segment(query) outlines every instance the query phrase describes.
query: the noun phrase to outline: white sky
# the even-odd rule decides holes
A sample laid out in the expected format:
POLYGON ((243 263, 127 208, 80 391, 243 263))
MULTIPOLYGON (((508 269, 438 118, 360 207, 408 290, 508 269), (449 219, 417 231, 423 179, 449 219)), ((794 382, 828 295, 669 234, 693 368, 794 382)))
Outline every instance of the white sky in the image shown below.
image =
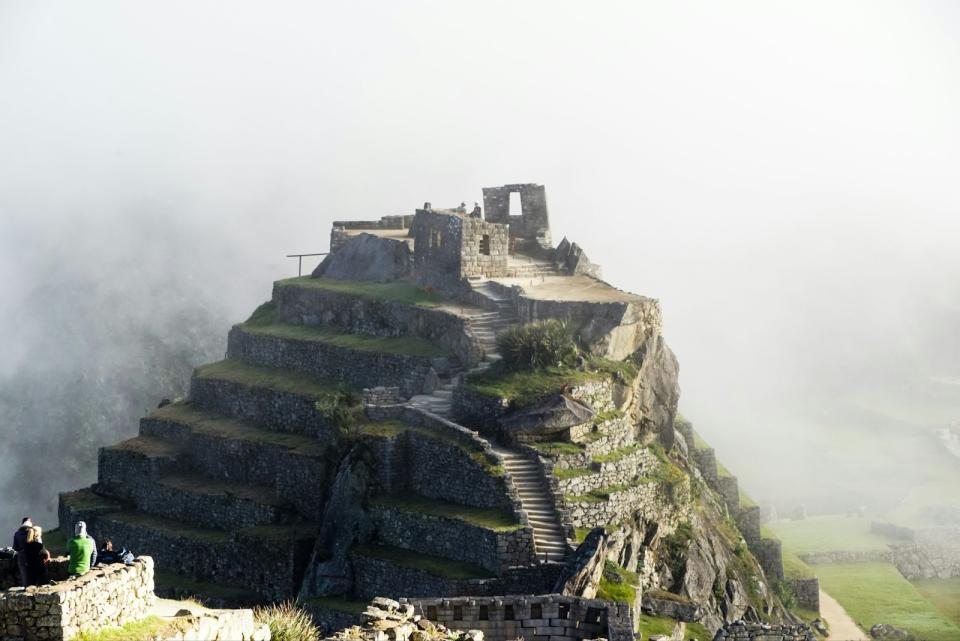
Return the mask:
MULTIPOLYGON (((119 271, 149 270, 204 281, 233 316, 241 316, 268 295, 270 280, 293 268, 283 253, 325 250, 331 220, 407 212, 427 200, 441 206, 480 199, 481 186, 528 181, 546 183, 554 236, 576 239, 617 286, 662 299, 666 336, 681 360, 684 409, 730 458, 737 440, 756 427, 748 418, 759 399, 873 366, 878 353, 908 351, 936 313, 958 309, 958 168, 960 156, 960 8, 955 2, 492 2, 0 2, 0 297, 11 306, 55 266, 111 279, 119 271), (179 253, 138 251, 168 233, 179 253)), ((12 340, 0 352, 17 356, 12 340)))

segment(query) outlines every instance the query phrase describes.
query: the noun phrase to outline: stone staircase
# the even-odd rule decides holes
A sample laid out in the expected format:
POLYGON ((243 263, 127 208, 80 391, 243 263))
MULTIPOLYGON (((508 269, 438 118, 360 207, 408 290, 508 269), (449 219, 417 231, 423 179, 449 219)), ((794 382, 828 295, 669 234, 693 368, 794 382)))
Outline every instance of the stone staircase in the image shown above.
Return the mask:
POLYGON ((541 469, 536 463, 520 453, 498 446, 493 449, 503 459, 505 468, 518 492, 522 508, 527 516, 529 524, 533 527, 537 558, 542 562, 565 560, 569 550, 551 492, 541 469))

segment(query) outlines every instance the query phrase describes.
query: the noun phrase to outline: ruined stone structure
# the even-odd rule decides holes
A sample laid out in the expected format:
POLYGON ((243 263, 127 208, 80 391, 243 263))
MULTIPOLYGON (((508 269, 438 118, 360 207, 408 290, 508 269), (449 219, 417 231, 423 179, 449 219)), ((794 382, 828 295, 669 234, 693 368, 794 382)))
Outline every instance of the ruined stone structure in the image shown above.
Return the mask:
POLYGON ((40 640, 63 641, 71 639, 81 630, 91 632, 140 620, 146 616, 155 599, 153 561, 150 557, 140 557, 130 565, 116 564, 94 568, 79 578, 60 581, 54 585, 26 588, 15 587, 0 593, 0 637, 6 640, 36 641, 40 640))
POLYGON ((761 540, 756 509, 739 507, 737 482, 719 479, 715 459, 674 435, 678 364, 663 337, 659 302, 609 286, 574 242, 551 247, 544 188, 536 184, 484 189, 485 211, 424 206, 413 215, 334 223, 329 259, 316 275, 276 282, 271 299, 230 331, 226 360, 196 368, 189 395, 142 418, 138 437, 101 449, 97 484, 60 496, 61 528, 83 518, 96 539, 109 537, 156 559, 159 594, 194 594, 242 604, 298 598, 324 623, 343 625, 357 604, 378 596, 407 600, 442 622, 482 630, 497 641, 521 634, 533 641, 631 637, 642 604, 684 604, 682 616, 715 630, 738 619, 778 619, 784 615, 773 589, 780 549, 761 540), (520 373, 504 365, 495 338, 505 329, 548 319, 564 320, 577 343, 578 362, 552 368, 546 385, 530 390, 520 373), (509 213, 509 193, 520 193, 522 214, 509 213), (602 601, 611 591, 628 595, 616 603, 602 601), (730 513, 737 518, 742 534, 727 526, 730 513))

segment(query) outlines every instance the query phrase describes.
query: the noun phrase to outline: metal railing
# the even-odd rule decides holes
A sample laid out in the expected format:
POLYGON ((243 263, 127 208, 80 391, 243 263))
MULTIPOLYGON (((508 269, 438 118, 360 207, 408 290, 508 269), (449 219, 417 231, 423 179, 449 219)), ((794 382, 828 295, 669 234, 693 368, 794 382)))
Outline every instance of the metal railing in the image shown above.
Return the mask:
POLYGON ((325 256, 329 254, 329 252, 325 252, 321 253, 315 253, 295 254, 285 255, 289 258, 298 257, 298 277, 302 275, 302 258, 306 257, 325 256))

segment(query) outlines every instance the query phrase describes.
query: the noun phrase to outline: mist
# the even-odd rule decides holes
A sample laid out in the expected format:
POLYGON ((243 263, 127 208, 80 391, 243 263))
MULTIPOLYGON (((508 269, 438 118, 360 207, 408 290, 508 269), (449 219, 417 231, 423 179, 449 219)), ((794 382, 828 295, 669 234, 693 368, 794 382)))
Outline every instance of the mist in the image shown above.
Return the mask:
MULTIPOLYGON (((481 186, 531 181, 546 184, 554 239, 576 239, 617 287, 661 299, 666 337, 681 363, 681 409, 756 498, 788 507, 801 502, 825 510, 865 504, 890 510, 911 487, 925 486, 928 457, 950 456, 937 446, 934 430, 960 419, 960 206, 956 180, 960 159, 960 11, 954 3, 611 2, 596 6, 560 2, 152 3, 0 2, 0 463, 0 523, 26 515, 51 522, 58 492, 95 481, 97 448, 136 434, 137 420, 163 398, 183 395, 193 366, 222 357, 227 329, 269 296, 271 281, 297 273, 286 253, 326 251, 331 221, 410 212, 426 200, 442 207, 480 199, 481 186)), ((932 501, 957 502, 937 485, 932 501)))

